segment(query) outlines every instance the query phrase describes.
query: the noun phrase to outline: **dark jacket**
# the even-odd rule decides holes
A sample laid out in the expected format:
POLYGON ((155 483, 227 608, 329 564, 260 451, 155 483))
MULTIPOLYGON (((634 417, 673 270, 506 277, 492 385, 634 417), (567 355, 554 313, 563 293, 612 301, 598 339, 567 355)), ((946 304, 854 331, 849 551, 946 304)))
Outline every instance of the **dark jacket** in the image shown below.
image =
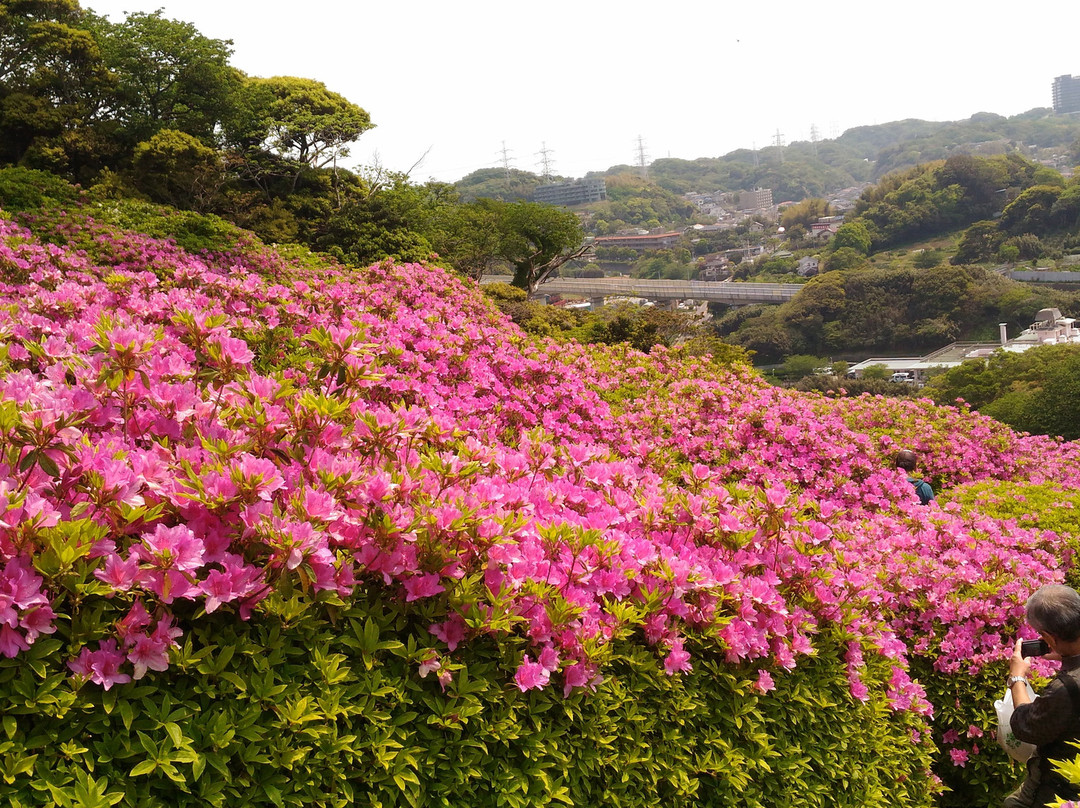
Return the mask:
POLYGON ((930 484, 919 478, 908 476, 906 480, 914 486, 916 492, 919 497, 921 504, 926 505, 935 498, 933 490, 930 484))
POLYGON ((1036 745, 1036 750, 1027 763, 1029 780, 1038 779, 1040 800, 1044 795, 1073 799, 1080 797, 1080 792, 1054 771, 1052 761, 1073 759, 1080 753, 1070 742, 1080 740, 1080 656, 1063 658, 1061 670, 1033 702, 1017 706, 1011 716, 1011 728, 1017 739, 1036 745))

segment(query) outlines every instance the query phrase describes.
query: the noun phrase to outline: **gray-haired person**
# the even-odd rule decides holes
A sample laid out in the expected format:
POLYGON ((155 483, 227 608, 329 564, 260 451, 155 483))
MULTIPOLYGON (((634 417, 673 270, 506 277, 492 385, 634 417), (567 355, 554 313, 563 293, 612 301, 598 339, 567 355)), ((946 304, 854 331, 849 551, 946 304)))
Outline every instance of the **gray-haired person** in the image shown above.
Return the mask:
POLYGON ((1020 788, 1005 799, 1002 808, 1040 808, 1056 798, 1080 799, 1080 791, 1054 770, 1053 761, 1074 759, 1079 752, 1070 742, 1080 740, 1080 593, 1065 585, 1048 585, 1040 588, 1027 600, 1026 611, 1028 624, 1037 631, 1049 649, 1048 658, 1061 660, 1061 669, 1034 702, 1029 699, 1026 684, 1031 662, 1021 654, 1022 640, 1017 640, 1011 660, 1007 682, 1015 707, 1011 720, 1011 728, 1017 739, 1036 745, 1036 750, 1027 763, 1027 776, 1020 788))

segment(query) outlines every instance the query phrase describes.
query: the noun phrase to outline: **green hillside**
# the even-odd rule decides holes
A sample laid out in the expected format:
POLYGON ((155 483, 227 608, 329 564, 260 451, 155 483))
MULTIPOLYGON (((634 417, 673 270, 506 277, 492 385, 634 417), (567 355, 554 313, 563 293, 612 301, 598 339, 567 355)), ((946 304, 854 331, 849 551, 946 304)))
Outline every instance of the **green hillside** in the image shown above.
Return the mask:
MULTIPOLYGON (((760 187, 771 188, 777 201, 796 201, 809 197, 821 196, 866 182, 875 182, 891 172, 961 154, 984 156, 1014 154, 1068 168, 1080 163, 1080 121, 1074 116, 1055 115, 1050 109, 1038 108, 1009 118, 991 113, 979 113, 963 121, 935 122, 912 119, 851 128, 835 138, 793 142, 782 149, 772 146, 755 150, 741 149, 716 157, 658 159, 648 165, 648 176, 655 184, 677 194, 693 192, 732 192, 760 187)), ((489 195, 510 199, 526 195, 541 181, 538 176, 512 169, 509 179, 503 169, 480 169, 459 180, 456 186, 463 195, 489 195)), ((637 166, 619 165, 591 172, 609 177, 640 172, 637 166)))

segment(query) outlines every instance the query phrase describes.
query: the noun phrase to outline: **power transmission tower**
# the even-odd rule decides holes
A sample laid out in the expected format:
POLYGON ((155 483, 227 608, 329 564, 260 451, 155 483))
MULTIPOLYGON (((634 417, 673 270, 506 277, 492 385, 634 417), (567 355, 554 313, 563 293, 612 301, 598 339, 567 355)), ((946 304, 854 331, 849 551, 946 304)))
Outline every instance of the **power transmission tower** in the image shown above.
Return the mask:
POLYGON ((505 141, 502 141, 501 157, 501 161, 504 168, 506 177, 510 179, 510 162, 509 151, 506 147, 505 141))
POLYGON ((553 175, 552 172, 553 161, 550 156, 554 152, 546 147, 546 142, 542 142, 542 149, 536 154, 542 158, 539 164, 542 170, 541 175, 544 180, 550 181, 553 175))
POLYGON ((756 148, 756 141, 752 141, 753 164, 756 169, 760 164, 758 151, 756 148))
POLYGON ((814 157, 818 158, 818 149, 817 145, 820 139, 819 131, 816 123, 812 123, 810 133, 810 138, 814 157))
POLYGON ((642 178, 646 179, 648 175, 647 159, 648 155, 646 153, 643 138, 639 135, 637 139, 637 152, 638 156, 637 163, 639 169, 639 173, 642 178))
POLYGON ((784 142, 782 133, 777 128, 775 135, 774 143, 778 151, 780 163, 784 163, 784 142))

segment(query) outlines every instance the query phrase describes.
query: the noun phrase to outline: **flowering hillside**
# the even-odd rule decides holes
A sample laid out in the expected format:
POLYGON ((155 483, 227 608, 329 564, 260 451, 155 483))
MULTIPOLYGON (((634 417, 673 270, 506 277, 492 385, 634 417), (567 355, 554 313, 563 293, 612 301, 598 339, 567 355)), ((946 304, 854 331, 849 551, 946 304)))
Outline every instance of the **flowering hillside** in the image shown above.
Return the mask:
MULTIPOLYGON (((901 445, 918 450, 939 491, 994 481, 1075 489, 1080 483, 1080 448, 1041 437, 1025 437, 970 412, 868 397, 836 400, 771 388, 745 369, 723 369, 671 352, 637 352, 532 342, 465 285, 434 266, 381 264, 358 272, 312 261, 290 262, 259 246, 202 256, 74 214, 28 225, 0 218, 0 655, 17 660, 43 648, 62 656, 73 686, 110 690, 163 675, 187 652, 188 632, 211 615, 258 621, 270 604, 301 596, 342 604, 363 590, 383 592, 425 620, 433 641, 410 656, 416 674, 450 688, 463 668, 460 651, 491 636, 519 638, 511 684, 522 692, 552 689, 566 697, 603 684, 613 641, 642 639, 673 678, 694 670, 690 639, 734 668, 751 670, 759 695, 816 655, 823 635, 844 638, 843 670, 852 699, 866 702, 868 655, 886 661, 886 703, 926 724, 938 706, 913 671, 966 676, 1004 659, 1028 594, 1040 583, 1064 580, 1068 537, 956 504, 924 508, 889 461, 901 445)), ((958 766, 977 747, 952 744, 958 766)))

